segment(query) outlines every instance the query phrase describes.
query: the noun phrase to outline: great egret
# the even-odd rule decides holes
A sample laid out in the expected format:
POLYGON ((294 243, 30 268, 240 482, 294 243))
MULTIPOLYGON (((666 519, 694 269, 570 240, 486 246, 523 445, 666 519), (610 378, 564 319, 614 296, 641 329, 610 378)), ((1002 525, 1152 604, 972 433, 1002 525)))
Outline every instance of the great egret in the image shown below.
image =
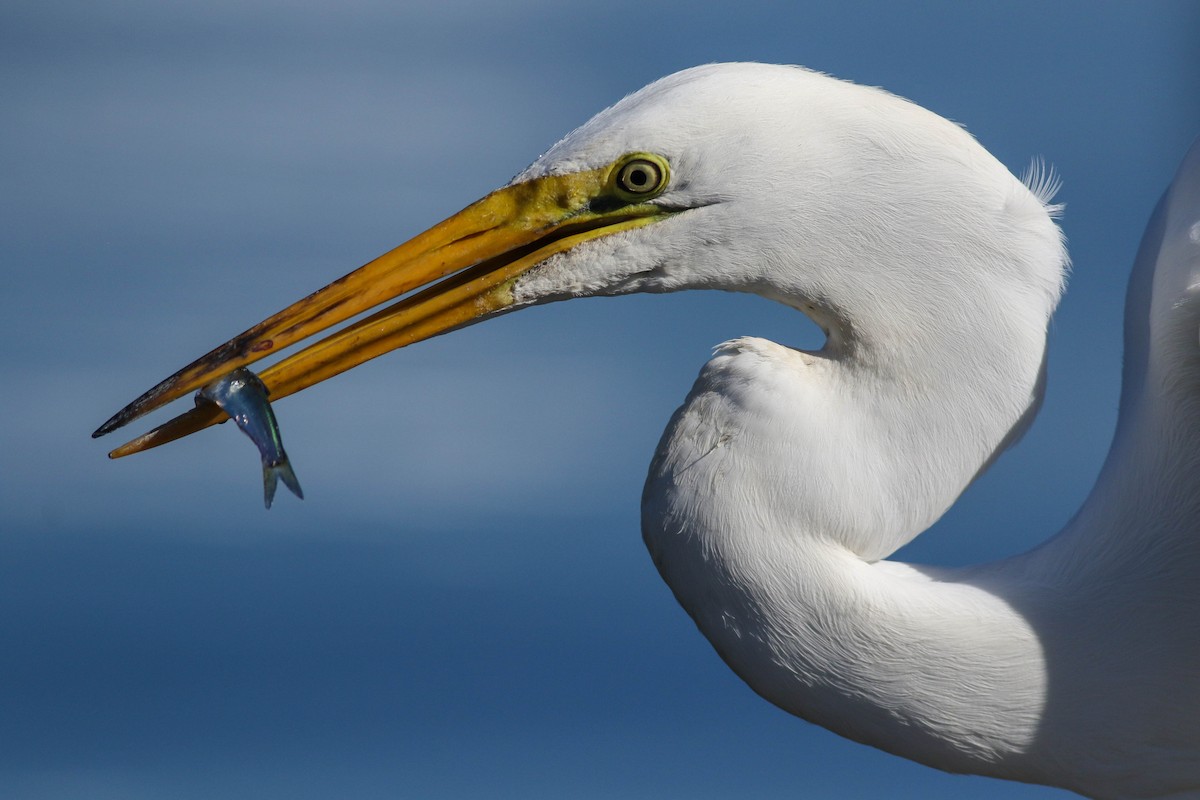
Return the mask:
MULTIPOLYGON (((854 739, 938 768, 1060 786, 1097 798, 1196 796, 1200 789, 1200 424, 1200 148, 1195 146, 1150 224, 1129 292, 1124 385, 1117 436, 1094 492, 1067 528, 1040 548, 1002 562, 963 569, 936 569, 883 560, 936 520, 1030 422, 1042 393, 1046 327, 1060 295, 1067 260, 1047 186, 1022 184, 959 127, 899 97, 795 67, 727 63, 694 68, 663 79, 620 101, 559 142, 504 188, 212 351, 140 397, 96 433, 105 433, 219 376, 424 284, 446 278, 268 368, 261 374, 276 400, 397 347, 518 308, 572 297, 701 289, 753 292, 805 312, 828 333, 823 349, 805 353, 752 337, 721 344, 668 426, 652 463, 643 499, 643 537, 663 577, 722 658, 759 694, 788 711, 854 739)), ((203 406, 113 452, 123 456, 212 424, 224 415, 203 406)))

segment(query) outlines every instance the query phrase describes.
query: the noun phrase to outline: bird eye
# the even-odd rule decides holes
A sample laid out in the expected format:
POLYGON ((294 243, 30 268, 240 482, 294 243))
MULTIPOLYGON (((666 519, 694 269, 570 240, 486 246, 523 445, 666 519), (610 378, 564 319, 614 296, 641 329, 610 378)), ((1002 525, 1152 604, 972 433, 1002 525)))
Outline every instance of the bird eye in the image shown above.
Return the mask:
POLYGON ((626 159, 615 171, 614 187, 618 194, 629 200, 643 200, 665 188, 668 173, 665 160, 658 157, 641 154, 637 154, 626 159))

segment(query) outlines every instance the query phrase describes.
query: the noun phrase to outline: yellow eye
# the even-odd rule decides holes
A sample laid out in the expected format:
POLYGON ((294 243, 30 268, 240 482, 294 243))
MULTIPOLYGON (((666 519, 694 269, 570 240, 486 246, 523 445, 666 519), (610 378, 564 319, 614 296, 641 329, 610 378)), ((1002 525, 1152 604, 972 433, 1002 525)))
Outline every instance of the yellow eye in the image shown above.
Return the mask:
POLYGON ((628 157, 616 170, 614 184, 617 193, 630 200, 643 200, 661 191, 666 185, 668 176, 667 165, 664 159, 646 154, 637 154, 628 157))

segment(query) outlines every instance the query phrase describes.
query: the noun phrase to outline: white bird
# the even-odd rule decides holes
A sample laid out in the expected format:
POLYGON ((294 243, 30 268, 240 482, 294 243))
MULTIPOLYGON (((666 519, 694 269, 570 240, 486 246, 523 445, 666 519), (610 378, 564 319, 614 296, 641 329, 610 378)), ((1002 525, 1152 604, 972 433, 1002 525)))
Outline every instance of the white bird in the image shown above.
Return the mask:
MULTIPOLYGON (((574 297, 706 288, 756 293, 806 313, 828 334, 823 349, 811 353, 748 337, 720 345, 669 424, 650 467, 642 504, 644 539, 664 580, 726 663, 769 702, 845 736, 937 768, 1063 787, 1096 798, 1200 797, 1200 339, 1200 146, 1194 147, 1150 223, 1130 288, 1120 420, 1108 460, 1088 501, 1061 533, 1031 552, 993 564, 959 569, 932 568, 885 560, 942 515, 966 488, 1031 423, 1042 394, 1047 326, 1062 289, 1067 259, 1047 184, 1025 186, 960 127, 899 97, 795 67, 726 63, 695 68, 662 79, 609 108, 556 144, 506 187, 225 344, 142 396, 98 431, 104 433, 227 372, 433 280, 451 276, 275 365, 261 375, 277 399, 399 346, 517 308, 574 297)), ((113 452, 123 456, 219 421, 219 409, 198 408, 113 452)))

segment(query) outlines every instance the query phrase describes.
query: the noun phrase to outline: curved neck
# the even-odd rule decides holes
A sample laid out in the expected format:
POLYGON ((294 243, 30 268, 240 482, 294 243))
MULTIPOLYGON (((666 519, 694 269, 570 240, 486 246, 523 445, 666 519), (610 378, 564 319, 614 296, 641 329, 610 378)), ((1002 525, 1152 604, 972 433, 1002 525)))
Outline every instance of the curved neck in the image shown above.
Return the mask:
MULTIPOLYGON (((758 339, 740 339, 720 347, 662 437, 643 496, 643 537, 665 581, 720 655, 754 690, 783 709, 854 739, 939 768, 1058 785, 1098 797, 1118 797, 1153 783, 1166 792, 1192 767, 1200 725, 1193 713, 1200 691, 1191 672, 1200 658, 1200 596, 1191 590, 1200 555, 1194 520, 1200 517, 1194 433, 1182 434, 1175 424, 1200 418, 1200 370, 1159 369, 1154 358, 1142 377, 1149 385, 1128 393, 1118 438, 1093 497, 1063 533, 1037 550, 999 563, 961 570, 937 570, 878 560, 935 520, 1035 410, 1041 367, 1027 352, 981 366, 953 352, 929 371, 905 372, 905 359, 877 360, 843 353, 805 354, 758 339), (1175 751, 1155 746, 1166 734, 1186 744, 1175 751), (1124 768, 1132 762, 1156 766, 1133 773, 1124 768), (1126 760, 1097 757, 1119 751, 1126 760)), ((1192 308, 1187 319, 1169 324, 1169 341, 1194 348, 1197 312, 1192 308)))
MULTIPOLYGON (((977 585, 944 582, 945 576, 863 556, 881 529, 897 540, 911 538, 953 501, 1006 431, 973 427, 980 414, 961 416, 936 403, 916 403, 923 412, 902 419, 898 408, 914 400, 901 383, 868 397, 862 371, 875 369, 794 351, 760 340, 739 340, 721 347, 668 427, 651 468, 643 500, 643 536, 665 581, 721 655, 755 690, 780 707, 850 737, 940 767, 988 774, 1011 773, 1036 735, 1043 694, 1041 649, 1027 622, 997 594, 977 585), (956 452, 955 427, 981 443, 970 453, 956 452), (919 454, 906 454, 915 436, 929 445, 919 454)), ((1009 428, 1024 409, 1013 407, 1009 428)))

